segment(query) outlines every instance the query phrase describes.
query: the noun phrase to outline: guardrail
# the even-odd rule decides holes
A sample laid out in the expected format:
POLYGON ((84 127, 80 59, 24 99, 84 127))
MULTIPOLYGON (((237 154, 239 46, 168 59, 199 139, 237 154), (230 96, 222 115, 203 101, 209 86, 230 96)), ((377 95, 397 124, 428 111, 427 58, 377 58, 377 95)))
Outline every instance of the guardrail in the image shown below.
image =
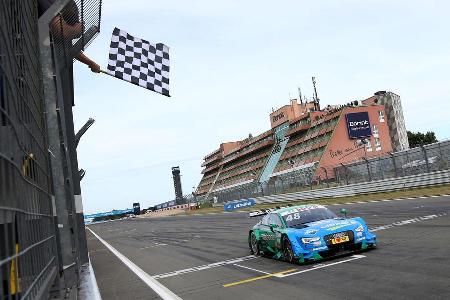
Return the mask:
MULTIPOLYGON (((343 197, 382 192, 388 192, 412 188, 416 188, 450 183, 450 170, 446 170, 442 171, 439 171, 408 176, 367 182, 323 189, 284 194, 273 195, 253 198, 257 204, 275 203, 305 200, 309 200, 332 197, 343 197)), ((224 205, 232 203, 237 201, 232 201, 224 204, 224 205)))

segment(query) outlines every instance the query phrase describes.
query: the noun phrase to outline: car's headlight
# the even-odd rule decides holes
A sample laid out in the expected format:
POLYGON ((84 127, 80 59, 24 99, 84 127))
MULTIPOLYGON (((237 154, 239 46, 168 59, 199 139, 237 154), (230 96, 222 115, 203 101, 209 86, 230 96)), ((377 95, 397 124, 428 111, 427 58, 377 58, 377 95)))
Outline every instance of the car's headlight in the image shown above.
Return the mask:
POLYGON ((357 232, 363 232, 364 231, 364 227, 362 225, 358 226, 355 230, 357 232))
POLYGON ((320 240, 320 237, 313 237, 309 238, 305 237, 301 239, 303 243, 307 244, 309 243, 316 242, 320 240))

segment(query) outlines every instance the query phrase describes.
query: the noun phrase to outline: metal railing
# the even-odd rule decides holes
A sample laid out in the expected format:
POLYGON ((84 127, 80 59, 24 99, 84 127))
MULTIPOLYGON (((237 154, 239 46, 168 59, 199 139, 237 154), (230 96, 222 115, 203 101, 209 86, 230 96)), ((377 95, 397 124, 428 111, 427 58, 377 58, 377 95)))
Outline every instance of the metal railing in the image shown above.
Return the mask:
POLYGON ((32 1, 0 1, 0 295, 2 299, 33 299, 42 296, 53 281, 57 273, 56 235, 53 220, 53 209, 51 199, 51 186, 47 146, 46 127, 44 119, 42 97, 43 88, 40 78, 36 3, 32 1))
POLYGON ((371 182, 385 179, 406 177, 411 178, 415 175, 450 169, 450 140, 445 140, 440 142, 390 154, 386 156, 361 160, 357 162, 335 166, 324 166, 318 167, 318 164, 312 164, 302 169, 276 176, 272 176, 268 182, 263 184, 252 183, 229 189, 211 193, 208 199, 201 197, 197 197, 198 202, 215 200, 219 203, 221 203, 248 198, 256 198, 271 195, 304 192, 314 190, 348 185, 366 182, 371 182))
POLYGON ((331 198, 346 197, 364 194, 395 191, 413 188, 424 187, 450 183, 450 169, 439 171, 402 177, 366 182, 321 189, 292 193, 277 195, 272 195, 254 198, 255 202, 259 204, 278 203, 294 201, 321 199, 324 198, 331 198))

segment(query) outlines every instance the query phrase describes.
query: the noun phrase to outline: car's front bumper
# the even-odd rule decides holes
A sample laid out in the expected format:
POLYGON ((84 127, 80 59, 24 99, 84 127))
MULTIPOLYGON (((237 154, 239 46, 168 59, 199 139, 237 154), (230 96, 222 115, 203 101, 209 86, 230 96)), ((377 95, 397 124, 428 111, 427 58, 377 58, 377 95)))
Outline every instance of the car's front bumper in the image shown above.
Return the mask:
POLYGON ((342 255, 349 253, 356 252, 376 247, 376 236, 370 232, 366 232, 363 236, 359 236, 355 235, 353 240, 349 242, 344 243, 335 245, 327 245, 323 243, 319 245, 308 245, 307 247, 303 246, 299 243, 293 246, 293 250, 296 257, 300 263, 311 261, 315 261, 320 260, 331 257, 342 255))

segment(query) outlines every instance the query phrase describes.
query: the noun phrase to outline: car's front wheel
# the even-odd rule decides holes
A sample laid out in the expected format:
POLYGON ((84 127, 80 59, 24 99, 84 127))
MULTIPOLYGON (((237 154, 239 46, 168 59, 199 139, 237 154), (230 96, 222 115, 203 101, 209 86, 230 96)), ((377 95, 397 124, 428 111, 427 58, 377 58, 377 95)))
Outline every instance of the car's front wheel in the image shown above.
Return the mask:
POLYGON ((260 250, 258 241, 254 232, 251 232, 250 234, 249 245, 251 254, 259 256, 260 254, 260 250))
POLYGON ((295 262, 295 258, 289 238, 287 238, 286 235, 283 239, 283 259, 288 262, 293 263, 295 262))

